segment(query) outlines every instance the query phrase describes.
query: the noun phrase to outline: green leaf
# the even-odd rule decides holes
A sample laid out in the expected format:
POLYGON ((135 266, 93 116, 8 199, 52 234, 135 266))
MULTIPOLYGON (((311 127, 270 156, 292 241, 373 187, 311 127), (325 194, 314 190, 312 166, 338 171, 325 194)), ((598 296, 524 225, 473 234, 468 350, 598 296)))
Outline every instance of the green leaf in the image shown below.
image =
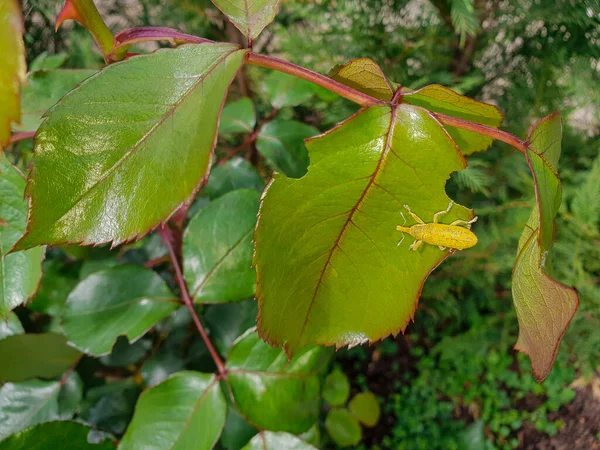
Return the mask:
POLYGON ((585 181, 579 186, 571 204, 571 208, 573 213, 582 223, 587 224, 592 230, 600 224, 600 155, 598 155, 595 160, 591 168, 587 173, 585 181))
POLYGON ((340 369, 336 369, 326 377, 322 393, 324 400, 332 406, 340 406, 346 403, 350 394, 350 384, 347 376, 340 369))
POLYGON ((61 67, 68 60, 69 56, 65 53, 49 54, 48 51, 42 51, 31 63, 29 69, 30 73, 42 70, 46 70, 57 69, 61 67))
POLYGON ((89 424, 95 427, 117 434, 123 433, 126 429, 133 415, 135 405, 141 390, 131 378, 125 380, 108 383, 104 385, 91 388, 87 390, 81 409, 81 417, 89 424))
POLYGON ((0 443, 0 450, 81 450, 109 450, 116 448, 110 441, 106 441, 100 444, 92 444, 88 442, 88 434, 91 429, 79 423, 68 421, 56 421, 38 425, 16 434, 9 437, 0 443))
MULTIPOLYGON (((497 129, 503 121, 503 115, 496 106, 480 102, 461 95, 446 87, 439 85, 430 85, 416 91, 403 94, 403 101, 407 103, 425 108, 434 112, 456 117, 497 129)), ((448 132, 456 142, 462 153, 466 155, 485 150, 492 144, 493 138, 469 131, 449 126, 445 126, 448 132)))
POLYGON ((252 239, 259 203, 259 195, 256 191, 244 189, 233 191, 212 202, 191 219, 183 237, 184 275, 192 297, 197 303, 218 303, 239 301, 254 295, 256 276, 252 266, 252 239))
POLYGON ((348 405, 349 410, 354 417, 365 426, 370 427, 374 427, 379 420, 381 412, 379 404, 375 395, 371 392, 362 392, 355 395, 348 405))
POLYGON ((82 391, 82 383, 77 374, 72 374, 65 384, 55 381, 50 382, 37 380, 33 380, 17 383, 6 383, 0 389, 0 441, 7 436, 37 424, 57 420, 66 420, 72 418, 81 399, 82 391))
POLYGON ((225 423, 227 405, 219 384, 214 375, 185 371, 172 376, 159 385, 144 392, 139 399, 134 416, 120 445, 119 450, 174 450, 191 449, 198 450, 211 449, 218 439, 225 423))
POLYGON ((330 73, 330 77, 339 82, 383 101, 391 101, 393 94, 393 89, 377 63, 369 58, 360 58, 349 61, 346 65, 334 67, 330 73))
POLYGON ((480 419, 469 426, 460 436, 460 441, 461 447, 465 450, 485 450, 487 446, 484 431, 484 421, 480 419))
MULTIPOLYGON (((421 289, 426 278, 449 254, 436 246, 425 244, 417 251, 409 251, 410 239, 398 247, 401 234, 395 227, 403 223, 400 213, 406 204, 426 222, 431 222, 434 213, 445 210, 450 202, 443 188, 451 172, 465 168, 465 161, 453 142, 435 119, 424 109, 402 104, 397 106, 376 106, 365 109, 328 133, 307 142, 312 163, 306 176, 298 180, 276 175, 263 196, 255 237, 255 262, 258 275, 259 331, 268 342, 284 346, 291 355, 307 344, 350 346, 380 339, 404 329, 413 316, 421 289)), ((472 217, 472 211, 455 204, 450 212, 442 217, 441 222, 450 223, 457 219, 467 220, 472 217)))
POLYGON ((0 340, 4 339, 10 336, 22 334, 24 333, 23 327, 17 315, 12 312, 9 312, 4 320, 0 320, 0 340))
POLYGON ((318 347, 306 348, 290 361, 283 351, 272 347, 260 339, 253 329, 239 338, 231 349, 227 363, 228 381, 235 403, 242 414, 249 422, 262 429, 274 431, 287 431, 293 433, 300 433, 309 429, 316 421, 318 417, 320 398, 319 378, 318 374, 328 359, 329 353, 318 347))
POLYGON ((97 356, 109 354, 118 337, 125 334, 131 344, 142 336, 156 323, 169 315, 178 308, 178 300, 169 289, 163 279, 151 270, 131 265, 123 265, 94 273, 79 283, 69 296, 66 303, 62 319, 62 326, 67 337, 71 343, 85 353, 97 356))
POLYGON ((226 423, 224 427, 223 432, 218 444, 227 450, 239 450, 243 448, 253 436, 257 435, 257 430, 253 427, 237 412, 235 408, 231 407, 228 410, 228 414, 226 423))
POLYGON ((60 315, 69 294, 73 289, 78 281, 77 271, 60 262, 53 260, 46 260, 43 264, 43 275, 39 289, 33 300, 28 304, 28 308, 33 311, 54 316, 60 315))
POLYGON ((233 103, 227 104, 223 110, 220 119, 219 134, 234 133, 250 133, 253 131, 256 124, 256 114, 254 104, 249 98, 245 97, 233 103))
POLYGON ((264 78, 263 87, 266 92, 273 107, 279 109, 286 106, 296 106, 308 100, 315 92, 314 86, 311 82, 280 72, 272 71, 264 78))
POLYGON ((137 363, 142 360, 147 353, 152 349, 153 343, 151 339, 140 339, 130 344, 128 340, 125 336, 119 336, 112 348, 110 354, 100 357, 99 360, 103 365, 110 367, 125 367, 137 363))
POLYGON ((519 336, 515 348, 527 354, 531 359, 533 373, 538 381, 544 380, 552 368, 562 338, 579 305, 578 295, 574 290, 549 277, 546 272, 549 262, 549 255, 554 239, 554 220, 561 202, 562 189, 556 172, 561 149, 560 145, 562 134, 561 122, 559 114, 553 114, 535 123, 530 130, 527 143, 526 157, 533 175, 537 204, 530 217, 519 241, 517 257, 513 271, 512 294, 519 324, 519 336))
POLYGON ((452 23, 455 33, 460 35, 461 42, 461 46, 463 46, 465 41, 466 35, 474 36, 477 35, 481 28, 477 12, 474 5, 474 0, 451 0, 451 17, 452 23))
POLYGON ((358 422, 350 413, 347 409, 341 408, 335 408, 328 412, 325 423, 325 426, 329 434, 336 443, 341 446, 354 446, 358 444, 362 437, 362 430, 358 422))
POLYGON ((304 143, 304 139, 314 136, 320 132, 313 127, 293 120, 275 120, 266 124, 261 130, 256 143, 257 149, 267 160, 274 170, 283 173, 289 177, 298 178, 302 176, 306 173, 309 162, 309 158, 304 143))
POLYGON ((58 70, 46 70, 28 73, 27 84, 23 89, 22 96, 22 115, 21 124, 14 128, 20 131, 36 131, 42 122, 42 117, 45 112, 78 84, 87 78, 93 75, 96 71, 90 70, 56 69, 58 70))
POLYGON ((0 366, 0 382, 13 381, 21 381, 36 377, 45 378, 53 378, 63 373, 76 362, 81 355, 79 351, 67 345, 67 339, 63 336, 51 333, 42 334, 17 334, 0 340, 0 350, 1 360, 5 362, 0 366))
POLYGON ((4 154, 0 154, 0 310, 0 320, 5 320, 8 312, 17 306, 25 302, 33 296, 38 288, 42 273, 42 261, 45 249, 41 248, 8 254, 10 249, 22 236, 26 229, 27 203, 23 198, 26 184, 25 180, 19 171, 11 165, 4 154))
POLYGON ((237 157, 228 161, 221 165, 214 166, 212 170, 207 184, 204 189, 211 201, 233 190, 240 189, 253 189, 261 193, 266 185, 254 166, 242 158, 237 157))
POLYGON ((20 96, 21 84, 25 79, 26 68, 25 51, 22 35, 23 28, 20 4, 17 0, 3 0, 0 4, 0 65, 1 69, 0 74, 0 119, 0 147, 10 141, 12 122, 20 122, 20 96))
POLYGON ((110 65, 78 86, 49 111, 37 133, 32 170, 27 190, 31 205, 28 231, 15 248, 24 249, 45 243, 59 244, 70 243, 95 244, 111 242, 115 245, 140 237, 166 219, 196 191, 208 172, 221 106, 230 82, 240 66, 246 51, 233 45, 208 43, 182 46, 172 50, 160 50, 152 54, 133 57, 123 62, 110 65))
POLYGON ((230 304, 210 305, 205 311, 203 316, 210 331, 210 338, 221 355, 226 356, 235 340, 247 330, 256 325, 256 317, 258 310, 257 302, 253 299, 249 299, 235 304, 230 304))
POLYGON ((278 0, 211 0, 228 18, 243 35, 247 37, 249 41, 253 41, 262 31, 268 25, 273 21, 275 17, 278 0))
POLYGON ((277 432, 263 431, 256 435, 242 450, 316 450, 316 448, 291 434, 283 432, 277 432))

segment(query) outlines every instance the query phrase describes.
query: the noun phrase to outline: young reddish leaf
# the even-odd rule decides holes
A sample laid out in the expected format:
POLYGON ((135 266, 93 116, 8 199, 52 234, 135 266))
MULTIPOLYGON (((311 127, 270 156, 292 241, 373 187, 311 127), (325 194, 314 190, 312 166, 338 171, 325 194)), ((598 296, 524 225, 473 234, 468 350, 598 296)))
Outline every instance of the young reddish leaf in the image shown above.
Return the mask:
POLYGON ((114 38, 112 34, 101 17, 97 9, 94 4, 93 0, 66 0, 64 6, 56 20, 56 31, 65 20, 75 20, 85 27, 92 35, 102 51, 103 55, 107 55, 112 51, 114 44, 114 38))
MULTIPOLYGON (((434 112, 445 114, 495 128, 499 127, 503 120, 503 116, 496 106, 480 102, 461 95, 448 88, 438 85, 430 85, 416 91, 403 93, 403 101, 410 104, 423 107, 434 112)), ((466 130, 447 126, 447 130, 456 142, 462 153, 466 155, 485 150, 492 144, 492 138, 466 130)))
POLYGON ((0 311, 0 321, 5 320, 9 311, 31 298, 38 289, 42 274, 42 261, 44 254, 44 248, 39 248, 13 253, 8 253, 12 246, 22 237, 26 227, 27 205, 24 196, 26 182, 21 173, 14 167, 10 163, 4 154, 0 154, 0 311))
POLYGON ((252 41, 261 33, 263 29, 271 23, 275 17, 278 0, 211 0, 219 10, 221 10, 242 34, 252 41))
POLYGON ((35 131, 41 125, 43 114, 61 98, 71 90, 79 83, 95 73, 97 71, 91 70, 55 69, 57 70, 43 70, 29 73, 27 79, 27 85, 23 87, 22 96, 22 105, 21 124, 17 125, 13 128, 19 131, 35 131))
POLYGON ((329 76, 335 80, 378 99, 385 101, 391 101, 393 94, 393 89, 380 68, 371 58, 359 58, 351 61, 343 66, 337 66, 332 69, 329 76))
POLYGON ((546 275, 546 268, 549 263, 549 255, 553 242, 554 219, 560 205, 562 193, 560 183, 556 171, 560 154, 561 122, 558 113, 536 122, 530 131, 526 156, 534 178, 537 204, 528 221, 519 242, 517 259, 513 271, 513 281, 512 292, 520 330, 518 340, 515 348, 529 355, 531 359, 533 372, 538 381, 543 381, 551 370, 562 338, 579 305, 579 299, 575 291, 546 275))
MULTIPOLYGON (((449 255, 435 246, 425 244, 417 251, 409 251, 410 237, 401 246, 397 245, 402 236, 395 226, 403 224, 401 212, 406 204, 425 221, 431 222, 434 213, 447 209, 450 201, 443 188, 451 172, 462 169, 467 165, 455 144, 431 114, 421 108, 403 104, 374 106, 362 111, 331 131, 307 142, 311 163, 307 174, 302 179, 293 179, 277 174, 263 195, 255 237, 255 263, 257 271, 257 296, 259 303, 259 332, 268 342, 284 346, 291 355, 307 344, 350 346, 380 339, 404 329, 413 316, 425 278, 449 255)), ((456 204, 440 221, 444 223, 472 218, 472 211, 456 204)), ((408 226, 416 222, 408 216, 408 226)))
POLYGON ((134 57, 106 68, 82 83, 48 111, 47 117, 37 132, 32 171, 27 189, 30 200, 30 213, 27 233, 15 248, 26 249, 43 243, 58 244, 70 243, 97 244, 111 242, 115 245, 140 237, 169 217, 183 202, 188 201, 207 176, 217 132, 218 118, 229 84, 240 66, 246 51, 229 44, 190 44, 171 50, 160 50, 153 54, 134 57))
POLYGON ((6 144, 10 141, 11 122, 20 122, 20 99, 21 83, 25 81, 26 68, 24 43, 22 38, 23 28, 20 8, 18 0, 1 0, 0 5, 0 111, 0 146, 6 144))

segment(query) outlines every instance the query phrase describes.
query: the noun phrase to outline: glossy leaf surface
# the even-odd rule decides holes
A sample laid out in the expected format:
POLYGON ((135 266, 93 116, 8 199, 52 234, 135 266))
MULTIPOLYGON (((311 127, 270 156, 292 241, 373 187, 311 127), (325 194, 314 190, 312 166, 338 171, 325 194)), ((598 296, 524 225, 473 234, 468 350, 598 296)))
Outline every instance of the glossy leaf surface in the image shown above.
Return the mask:
POLYGON ((64 385, 57 381, 46 382, 48 381, 33 380, 17 383, 6 383, 0 389, 0 441, 7 436, 37 424, 57 420, 64 420, 72 418, 81 399, 82 387, 81 381, 76 374, 72 374, 64 385))
POLYGON ((1 69, 0 74, 0 146, 8 143, 11 135, 11 123, 20 121, 20 98, 21 84, 25 79, 26 68, 25 51, 22 35, 23 28, 20 4, 17 0, 3 0, 0 4, 0 65, 1 69))
POLYGON ((160 50, 152 54, 134 57, 107 67, 81 84, 48 112, 47 117, 37 132, 33 166, 27 191, 31 204, 28 232, 17 246, 22 249, 45 243, 72 243, 95 244, 111 242, 115 245, 143 235, 163 221, 183 202, 189 199, 207 174, 215 139, 219 113, 230 82, 241 64, 245 51, 228 44, 200 44, 183 46, 173 50, 160 50))
MULTIPOLYGON (((423 283, 431 271, 447 257, 448 252, 424 243, 418 251, 408 250, 412 240, 409 236, 401 246, 397 245, 402 236, 395 228, 403 223, 400 212, 404 211, 409 226, 415 223, 402 206, 407 205, 425 221, 431 222, 434 213, 445 210, 450 202, 443 188, 451 172, 465 168, 465 162, 455 145, 435 119, 425 110, 407 105, 376 106, 362 111, 328 133, 307 142, 311 163, 307 175, 297 181, 277 174, 263 196, 255 238, 255 262, 258 274, 259 332, 269 342, 284 346, 291 355, 307 344, 350 346, 380 339, 404 329, 413 316, 423 283)), ((458 204, 440 219, 442 223, 471 218, 473 213, 458 204)))
POLYGON ((256 114, 254 104, 249 98, 245 97, 235 102, 230 103, 225 106, 222 112, 220 120, 219 131, 220 134, 231 133, 251 133, 254 129, 256 122, 256 114))
POLYGON ((316 90, 313 84, 303 79, 284 73, 275 71, 271 71, 264 79, 263 86, 268 95, 269 99, 274 107, 279 109, 286 106, 296 106, 312 97, 316 90))
POLYGON ((9 312, 4 320, 0 320, 0 340, 14 335, 23 334, 24 331, 23 327, 16 314, 12 312, 9 312))
POLYGON ((252 438, 248 444, 242 448, 245 450, 316 450, 316 448, 292 434, 281 432, 277 432, 263 431, 252 438))
POLYGON ((239 338, 231 349, 227 363, 228 381, 235 403, 242 414, 252 424, 260 428, 273 431, 287 431, 293 433, 300 433, 309 429, 317 421, 320 401, 320 387, 318 372, 322 370, 329 357, 328 352, 319 347, 306 348, 290 361, 282 350, 271 347, 261 339, 254 330, 250 330, 239 338))
POLYGON ((42 274, 42 261, 45 249, 40 248, 8 254, 11 248, 22 236, 25 231, 27 214, 27 202, 23 199, 26 183, 24 177, 17 169, 10 164, 6 156, 2 154, 0 158, 0 293, 0 320, 4 320, 8 312, 17 306, 25 302, 34 295, 38 287, 42 274))
POLYGON ((194 302, 203 303, 217 303, 239 301, 254 295, 256 276, 251 266, 253 249, 252 239, 259 203, 259 195, 256 191, 243 189, 231 192, 221 197, 204 208, 191 220, 184 234, 184 276, 194 302))
POLYGON ((94 444, 88 443, 88 434, 92 429, 79 423, 68 421, 53 421, 55 422, 44 423, 20 432, 9 437, 0 443, 0 450, 67 450, 109 450, 116 448, 110 441, 105 441, 100 444, 94 444))
POLYGON ((350 384, 347 376, 341 370, 337 369, 327 375, 323 389, 322 395, 324 400, 330 405, 335 406, 340 406, 346 403, 350 394, 350 384))
POLYGON ((253 298, 234 304, 223 304, 207 307, 204 314, 204 318, 208 327, 209 327, 211 339, 215 346, 222 355, 226 356, 234 341, 247 330, 255 326, 256 322, 256 316, 258 311, 256 302, 253 298))
POLYGON ((181 450, 185 449, 206 450, 211 449, 219 438, 226 419, 226 401, 218 382, 213 375, 186 371, 175 374, 159 385, 144 392, 138 402, 133 419, 119 447, 120 450, 181 450))
POLYGON ((350 412, 357 420, 366 426, 371 427, 375 426, 379 420, 381 412, 379 404, 375 395, 371 392, 362 392, 355 395, 350 402, 348 406, 350 412))
POLYGON ((212 170, 207 184, 203 190, 206 192, 211 199, 215 199, 233 190, 240 189, 253 189, 261 193, 264 188, 265 184, 254 166, 242 158, 235 157, 221 165, 214 166, 212 170))
POLYGON ((49 333, 42 334, 18 334, 0 340, 0 378, 0 382, 13 381, 21 381, 36 377, 45 378, 53 378, 60 375, 76 362, 82 353, 68 345, 65 337, 57 334, 49 333))
POLYGON ((562 135, 560 115, 554 114, 537 122, 530 130, 526 155, 534 180, 537 204, 528 221, 519 242, 517 258, 513 271, 513 299, 519 323, 519 335, 515 348, 527 354, 531 359, 533 373, 539 382, 545 379, 552 367, 562 338, 579 305, 578 295, 574 290, 553 279, 547 275, 546 271, 550 261, 549 255, 554 239, 554 220, 561 202, 562 189, 556 172, 561 149, 560 143, 562 135))
POLYGON ((326 417, 325 426, 329 434, 337 444, 344 447, 347 446, 354 446, 358 444, 362 437, 362 430, 357 420, 350 413, 346 408, 335 408, 330 410, 326 417))
POLYGON ((304 139, 315 136, 319 131, 315 128, 297 121, 287 120, 275 120, 266 124, 261 130, 257 139, 256 145, 258 150, 267 160, 273 169, 286 175, 289 177, 298 178, 305 174, 309 163, 308 153, 304 144, 304 139))
POLYGON ((131 265, 123 265, 94 273, 78 284, 68 297, 62 319, 62 324, 65 334, 71 343, 85 353, 98 356, 108 354, 120 335, 126 335, 130 342, 134 342, 156 323, 171 314, 179 305, 178 300, 159 276, 151 270, 131 265))
MULTIPOLYGON (((430 85, 416 91, 403 94, 403 101, 413 105, 420 106, 432 111, 456 117, 495 128, 499 127, 503 120, 503 116, 496 106, 480 102, 461 95, 441 85, 430 85)), ((447 130, 458 145, 462 153, 467 155, 487 149, 492 143, 492 138, 469 131, 448 126, 447 130)))
POLYGON ((391 101, 393 94, 393 89, 380 68, 371 58, 359 58, 351 61, 345 65, 341 66, 337 66, 330 72, 330 77, 339 82, 372 96, 373 97, 385 101, 391 101))
POLYGON ((213 3, 223 12, 242 34, 252 41, 261 33, 264 28, 272 22, 275 17, 278 0, 212 0, 213 3))
POLYGON ((41 125, 43 114, 78 84, 95 73, 97 71, 91 70, 58 69, 56 70, 43 70, 29 73, 27 77, 27 82, 22 91, 22 105, 21 124, 13 128, 21 131, 35 131, 41 125))

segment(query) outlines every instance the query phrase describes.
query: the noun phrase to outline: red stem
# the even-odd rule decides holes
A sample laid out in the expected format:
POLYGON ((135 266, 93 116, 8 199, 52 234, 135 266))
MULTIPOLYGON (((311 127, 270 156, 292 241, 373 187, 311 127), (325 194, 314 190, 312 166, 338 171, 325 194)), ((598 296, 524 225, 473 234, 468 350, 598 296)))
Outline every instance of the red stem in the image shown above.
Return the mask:
POLYGON ((19 141, 31 138, 35 135, 36 131, 29 131, 27 132, 23 132, 17 133, 11 136, 10 141, 11 144, 15 143, 19 141))
POLYGON ((172 243, 171 235, 171 231, 165 224, 164 228, 159 228, 158 232, 160 236, 167 248, 174 268, 176 279, 181 291, 181 296, 184 304, 190 313, 197 329, 203 340, 216 366, 221 378, 227 378, 227 372, 223 362, 213 346, 194 308, 193 302, 190 296, 184 280, 175 250, 172 243))
POLYGON ((479 134, 488 136, 506 143, 510 145, 522 153, 525 153, 527 147, 526 143, 510 133, 497 129, 458 118, 442 114, 432 112, 433 115, 443 124, 475 132, 479 134))
POLYGON ((377 103, 382 103, 378 100, 368 95, 336 81, 328 77, 286 61, 273 57, 250 52, 247 57, 247 64, 273 69, 304 79, 321 86, 337 94, 362 106, 368 106, 377 103))

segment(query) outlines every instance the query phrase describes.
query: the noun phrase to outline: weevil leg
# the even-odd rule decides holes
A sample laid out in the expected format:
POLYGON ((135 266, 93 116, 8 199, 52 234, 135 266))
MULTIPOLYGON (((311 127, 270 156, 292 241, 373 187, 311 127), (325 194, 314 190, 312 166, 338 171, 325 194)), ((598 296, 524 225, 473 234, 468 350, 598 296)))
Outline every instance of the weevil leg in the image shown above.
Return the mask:
POLYGON ((464 225, 465 226, 470 230, 471 228, 471 224, 475 223, 477 221, 478 217, 476 215, 474 218, 469 221, 459 220, 457 220, 451 223, 450 226, 460 225, 464 225))
POLYGON ((451 200, 446 210, 435 213, 433 217, 433 223, 438 223, 438 219, 440 215, 443 215, 449 213, 454 203, 452 200, 451 200))
POLYGON ((418 216, 411 211, 408 205, 404 205, 405 208, 411 217, 416 221, 421 224, 425 224, 425 222, 418 216))
POLYGON ((406 225, 406 219, 403 213, 400 211, 400 213, 404 221, 403 226, 406 225))
POLYGON ((411 250, 415 251, 419 248, 423 241, 421 240, 415 240, 411 246, 410 247, 411 250))

